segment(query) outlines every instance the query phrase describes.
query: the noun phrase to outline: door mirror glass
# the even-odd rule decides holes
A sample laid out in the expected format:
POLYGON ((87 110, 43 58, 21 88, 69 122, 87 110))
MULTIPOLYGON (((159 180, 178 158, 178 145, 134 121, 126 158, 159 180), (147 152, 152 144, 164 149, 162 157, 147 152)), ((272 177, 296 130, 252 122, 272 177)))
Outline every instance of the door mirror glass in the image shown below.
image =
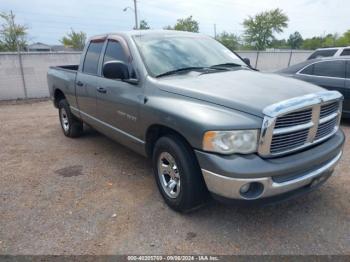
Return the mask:
POLYGON ((125 62, 113 60, 115 61, 109 61, 103 64, 103 76, 110 79, 116 79, 125 80, 130 78, 128 66, 124 63, 125 62))
POLYGON ((251 66, 250 61, 250 59, 248 58, 243 58, 243 61, 250 67, 251 66))

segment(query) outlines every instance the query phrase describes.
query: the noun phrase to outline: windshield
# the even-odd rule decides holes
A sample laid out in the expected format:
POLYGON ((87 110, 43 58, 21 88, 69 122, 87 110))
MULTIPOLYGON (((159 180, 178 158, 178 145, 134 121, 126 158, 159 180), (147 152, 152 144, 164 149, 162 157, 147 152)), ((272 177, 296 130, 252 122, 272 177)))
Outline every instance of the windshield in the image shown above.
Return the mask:
POLYGON ((153 76, 158 76, 170 71, 177 70, 182 68, 207 67, 223 64, 228 64, 232 63, 247 66, 241 59, 228 49, 212 38, 203 36, 196 36, 168 35, 163 35, 150 36, 146 35, 133 37, 138 47, 145 64, 149 72, 153 76))

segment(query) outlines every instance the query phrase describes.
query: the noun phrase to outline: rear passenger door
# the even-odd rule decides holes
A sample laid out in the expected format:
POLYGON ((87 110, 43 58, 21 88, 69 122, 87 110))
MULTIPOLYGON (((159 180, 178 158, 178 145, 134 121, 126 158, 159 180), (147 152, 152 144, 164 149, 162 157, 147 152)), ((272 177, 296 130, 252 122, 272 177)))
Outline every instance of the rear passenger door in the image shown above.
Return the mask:
POLYGON ((82 117, 85 122, 92 124, 94 119, 97 115, 96 104, 96 100, 98 73, 100 56, 104 45, 104 39, 91 40, 87 49, 86 54, 81 64, 82 65, 77 74, 76 83, 76 93, 77 103, 82 117))
POLYGON ((138 123, 139 121, 139 107, 142 100, 143 102, 143 89, 140 84, 136 85, 125 82, 118 79, 110 79, 103 77, 102 69, 104 63, 115 60, 122 61, 128 65, 130 74, 133 78, 137 78, 137 77, 131 64, 132 59, 126 42, 121 37, 113 36, 113 38, 108 39, 104 52, 101 65, 101 77, 98 83, 98 88, 104 92, 97 92, 97 109, 98 119, 104 122, 105 126, 109 126, 110 132, 114 132, 113 136, 117 136, 122 139, 137 137, 141 135, 138 123))

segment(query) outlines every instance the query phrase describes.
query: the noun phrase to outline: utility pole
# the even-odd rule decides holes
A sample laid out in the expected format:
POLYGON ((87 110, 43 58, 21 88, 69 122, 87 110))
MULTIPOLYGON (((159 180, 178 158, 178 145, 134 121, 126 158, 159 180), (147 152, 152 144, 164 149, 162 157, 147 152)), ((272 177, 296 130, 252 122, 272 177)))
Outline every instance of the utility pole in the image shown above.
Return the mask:
POLYGON ((138 23, 137 7, 137 0, 134 0, 134 6, 135 20, 135 30, 137 30, 139 28, 138 23))
POLYGON ((216 28, 216 24, 214 24, 214 39, 218 38, 217 37, 216 28))

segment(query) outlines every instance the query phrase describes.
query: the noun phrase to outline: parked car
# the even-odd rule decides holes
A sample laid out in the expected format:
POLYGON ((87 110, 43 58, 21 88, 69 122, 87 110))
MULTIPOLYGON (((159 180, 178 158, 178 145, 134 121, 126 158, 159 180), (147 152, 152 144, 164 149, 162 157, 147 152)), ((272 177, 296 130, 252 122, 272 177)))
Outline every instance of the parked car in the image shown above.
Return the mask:
POLYGON ((343 109, 343 118, 350 118, 350 56, 345 56, 340 58, 322 58, 310 60, 306 61, 278 71, 278 73, 287 76, 295 78, 315 84, 320 86, 329 90, 335 90, 340 92, 344 96, 343 109))
POLYGON ((281 200, 313 190, 329 178, 342 154, 344 135, 339 126, 343 96, 338 91, 327 91, 309 83, 272 74, 260 73, 248 67, 238 56, 210 37, 186 32, 145 30, 102 35, 91 38, 85 48, 79 65, 51 67, 48 72, 48 85, 51 98, 58 109, 62 131, 68 137, 78 137, 82 132, 85 123, 122 144, 151 159, 158 188, 166 203, 172 208, 179 211, 188 211, 204 203, 210 195, 220 199, 241 200, 245 202, 281 200))
POLYGON ((317 49, 306 59, 309 60, 325 57, 335 57, 346 56, 350 56, 350 46, 346 47, 340 47, 322 48, 317 49))

